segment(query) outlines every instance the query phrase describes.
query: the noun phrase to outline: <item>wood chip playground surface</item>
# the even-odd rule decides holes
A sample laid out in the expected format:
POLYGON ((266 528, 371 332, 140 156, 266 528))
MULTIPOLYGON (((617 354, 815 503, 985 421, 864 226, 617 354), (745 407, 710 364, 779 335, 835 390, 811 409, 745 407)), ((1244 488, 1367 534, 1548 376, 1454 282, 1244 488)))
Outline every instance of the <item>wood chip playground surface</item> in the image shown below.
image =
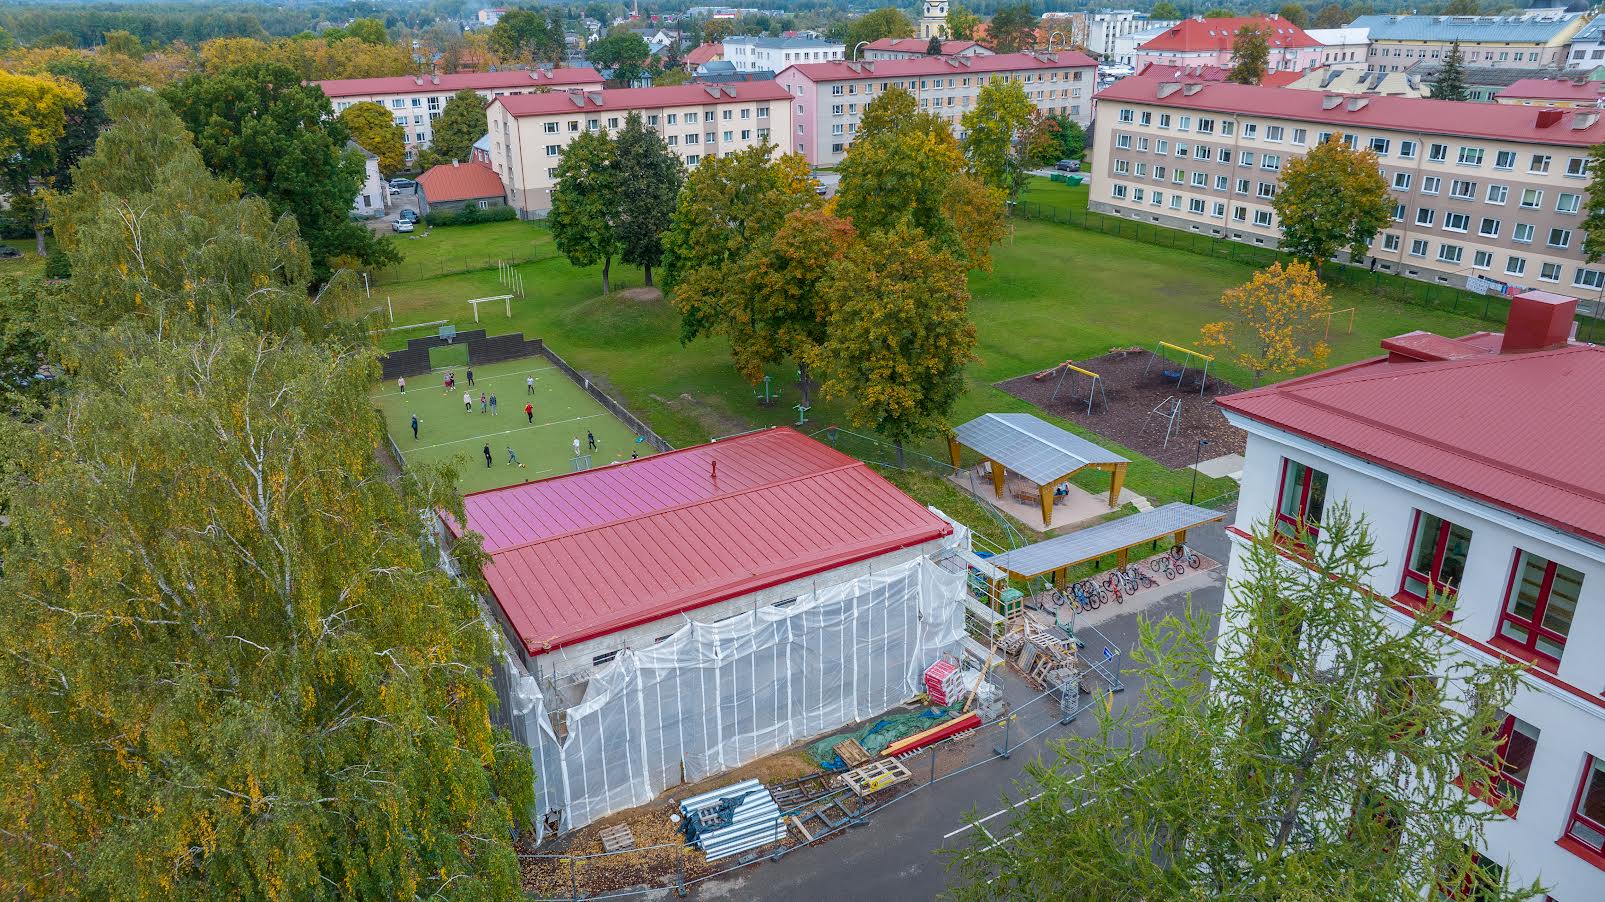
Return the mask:
POLYGON ((475 385, 467 386, 466 366, 444 367, 409 379, 404 393, 393 380, 377 387, 373 397, 405 462, 455 460, 459 471, 458 487, 467 493, 551 477, 585 467, 595 467, 653 453, 651 444, 636 441, 636 434, 543 357, 532 357, 474 367, 475 385), (456 389, 445 392, 442 382, 448 369, 456 375, 456 389), (596 437, 597 451, 586 449, 588 430, 596 437), (488 410, 488 399, 493 392, 498 402, 495 415, 488 410), (418 438, 412 435, 411 418, 415 413, 419 420, 418 438), (533 424, 523 410, 527 402, 534 404, 533 424), (492 464, 487 468, 482 450, 489 443, 492 464), (582 458, 575 460, 573 440, 580 440, 582 458), (471 409, 465 410, 463 392, 472 396, 471 409), (523 466, 509 463, 509 447, 523 466), (533 394, 527 391, 526 378, 535 379, 533 394), (480 394, 486 395, 485 410, 481 409, 480 394))

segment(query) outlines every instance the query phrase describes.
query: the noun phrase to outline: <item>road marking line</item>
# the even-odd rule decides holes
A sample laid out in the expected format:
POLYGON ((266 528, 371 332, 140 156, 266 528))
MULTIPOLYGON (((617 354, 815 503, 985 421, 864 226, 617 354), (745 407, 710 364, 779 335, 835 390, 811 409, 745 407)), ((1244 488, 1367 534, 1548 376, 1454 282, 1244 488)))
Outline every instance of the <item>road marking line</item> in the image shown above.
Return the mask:
POLYGON ((979 827, 986 833, 983 823, 1033 801, 1040 797, 1044 794, 1040 792, 1035 795, 1019 801, 979 819, 973 824, 968 824, 944 835, 944 840, 965 832, 975 827, 979 827))
POLYGON ((575 422, 587 419, 611 416, 606 412, 561 420, 535 424, 499 432, 483 434, 458 440, 414 447, 403 451, 403 457, 413 452, 448 446, 468 442, 480 441, 495 437, 567 423, 575 422))

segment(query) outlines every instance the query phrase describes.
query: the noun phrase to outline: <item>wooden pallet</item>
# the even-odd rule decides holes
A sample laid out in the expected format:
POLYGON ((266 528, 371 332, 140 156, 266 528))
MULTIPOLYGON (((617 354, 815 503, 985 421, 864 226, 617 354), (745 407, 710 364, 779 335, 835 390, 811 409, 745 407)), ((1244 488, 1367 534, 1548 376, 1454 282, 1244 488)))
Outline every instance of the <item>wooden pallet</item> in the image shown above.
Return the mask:
POLYGON ((849 768, 856 768, 870 761, 871 757, 858 741, 849 739, 833 746, 833 751, 842 758, 845 765, 849 768))
POLYGON ((859 798, 865 798, 899 783, 910 779, 910 771, 898 761, 885 759, 846 772, 843 776, 843 781, 859 798))
POLYGON ((600 830, 600 835, 605 851, 610 853, 635 848, 635 841, 631 829, 626 825, 617 825, 600 830))

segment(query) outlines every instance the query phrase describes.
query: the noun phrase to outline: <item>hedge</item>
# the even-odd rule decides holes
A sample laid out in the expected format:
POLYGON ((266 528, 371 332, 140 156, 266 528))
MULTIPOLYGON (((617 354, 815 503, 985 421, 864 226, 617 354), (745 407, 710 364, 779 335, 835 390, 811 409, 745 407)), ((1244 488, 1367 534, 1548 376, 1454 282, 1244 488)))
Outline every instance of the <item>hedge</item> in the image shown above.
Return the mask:
POLYGON ((432 227, 440 227, 460 225, 469 225, 481 223, 513 220, 517 218, 516 210, 506 205, 482 209, 475 206, 468 206, 453 212, 430 212, 424 216, 425 223, 432 227))

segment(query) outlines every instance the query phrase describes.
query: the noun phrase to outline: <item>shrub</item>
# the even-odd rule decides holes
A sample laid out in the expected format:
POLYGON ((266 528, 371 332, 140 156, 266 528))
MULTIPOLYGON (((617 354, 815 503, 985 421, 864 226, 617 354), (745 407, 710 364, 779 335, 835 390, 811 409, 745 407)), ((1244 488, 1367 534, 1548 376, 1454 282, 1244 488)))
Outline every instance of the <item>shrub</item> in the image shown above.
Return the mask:
POLYGON ((56 279, 66 279, 71 277, 71 265, 67 254, 58 248, 52 248, 47 255, 44 268, 44 274, 47 278, 56 279))
POLYGON ((508 206, 500 206, 483 209, 473 206, 469 206, 453 212, 430 212, 424 218, 425 223, 432 227, 440 227, 462 225, 469 225, 488 222, 509 221, 517 218, 515 210, 508 206))

